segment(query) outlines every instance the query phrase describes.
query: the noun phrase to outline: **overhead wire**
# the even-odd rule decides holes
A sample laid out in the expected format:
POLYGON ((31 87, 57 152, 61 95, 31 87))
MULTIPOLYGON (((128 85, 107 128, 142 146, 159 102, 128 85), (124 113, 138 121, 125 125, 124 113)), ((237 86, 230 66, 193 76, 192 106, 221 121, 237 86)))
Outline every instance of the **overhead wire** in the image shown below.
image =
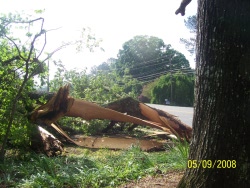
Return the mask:
MULTIPOLYGON (((156 77, 154 78, 150 78, 146 79, 148 78, 142 79, 139 81, 143 83, 146 82, 152 82, 159 78, 160 77, 156 77)), ((185 74, 194 74, 192 73, 182 73, 185 74)), ((178 74, 177 72, 176 74, 178 74)), ((163 73, 163 75, 164 75, 164 74, 163 73)))
MULTIPOLYGON (((150 75, 146 76, 137 80, 141 81, 150 80, 154 80, 158 78, 163 75, 166 75, 166 73, 171 73, 171 72, 169 71, 165 72, 163 72, 157 75, 152 75, 154 76, 150 75)), ((179 71, 175 71, 173 72, 172 73, 176 74, 186 74, 184 75, 191 74, 195 74, 195 72, 193 71, 188 71, 184 72, 186 71, 181 72, 179 71)))
MULTIPOLYGON (((157 61, 158 59, 162 59, 165 60, 163 59, 169 56, 167 55, 154 59, 150 60, 141 62, 139 63, 135 63, 137 64, 133 67, 129 67, 127 68, 137 69, 141 67, 153 66, 156 65, 166 63, 166 65, 171 63, 161 62, 157 61), (160 63, 148 65, 144 65, 150 62, 154 62, 152 63, 157 62, 158 62, 160 63)), ((126 69, 123 67, 119 68, 117 68, 106 70, 100 70, 103 71, 110 71, 115 70, 126 69)))
MULTIPOLYGON (((143 79, 139 81, 141 82, 132 84, 129 85, 134 85, 143 84, 155 81, 157 78, 160 78, 158 77, 156 78, 151 79, 153 78, 150 79, 143 79)), ((185 73, 181 72, 177 72, 174 74, 194 74, 194 72, 189 72, 185 73)), ((161 74, 164 75, 166 74, 161 74)))
POLYGON ((158 68, 154 69, 151 71, 147 72, 147 73, 147 75, 143 76, 134 75, 132 79, 137 79, 145 83, 145 79, 147 83, 148 82, 152 81, 159 77, 168 73, 176 73, 181 71, 182 74, 194 74, 194 72, 190 67, 175 69, 166 70, 155 73, 157 71, 156 69, 161 69, 165 67, 159 68, 159 65, 166 65, 166 66, 171 64, 169 57, 169 55, 165 55, 165 56, 160 57, 146 61, 144 61, 140 63, 136 63, 136 65, 134 66, 129 66, 125 68, 125 67, 114 68, 107 70, 98 70, 98 72, 107 72, 120 70, 128 68, 128 69, 133 70, 153 66, 158 66, 156 67, 158 68), (153 72, 153 74, 148 74, 148 73, 153 72), (159 60, 162 60, 160 63, 159 60), (147 64, 150 63, 152 64, 147 64), (170 61, 167 61, 168 60, 170 61))
POLYGON ((158 75, 163 73, 164 74, 169 72, 170 73, 172 72, 170 71, 175 72, 181 71, 190 70, 190 68, 181 68, 179 69, 166 70, 158 73, 142 76, 140 77, 136 77, 136 76, 133 78, 139 79, 145 77, 151 76, 154 75, 158 75))

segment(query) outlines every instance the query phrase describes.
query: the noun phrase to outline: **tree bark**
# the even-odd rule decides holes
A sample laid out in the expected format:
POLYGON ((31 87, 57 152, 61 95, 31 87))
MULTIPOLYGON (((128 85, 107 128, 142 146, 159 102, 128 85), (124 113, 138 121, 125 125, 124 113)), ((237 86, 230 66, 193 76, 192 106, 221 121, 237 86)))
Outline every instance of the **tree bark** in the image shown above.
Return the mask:
POLYGON ((185 138, 189 142, 192 134, 192 128, 182 122, 177 118, 173 115, 161 110, 153 108, 130 97, 127 97, 105 105, 105 107, 119 112, 125 113, 132 116, 145 120, 147 120, 159 123, 164 127, 170 129, 171 132, 175 135, 180 138, 185 138))
POLYGON ((195 187, 250 187, 250 164, 249 159, 250 147, 249 143, 250 131, 250 41, 250 0, 222 0, 218 1, 214 0, 198 0, 198 23, 196 67, 197 71, 195 98, 195 110, 193 124, 193 136, 190 148, 189 160, 197 160, 198 166, 194 165, 189 165, 185 172, 184 176, 180 182, 178 187, 192 188, 195 187), (212 160, 212 165, 210 168, 206 160, 212 160), (220 160, 225 160, 229 163, 220 164, 220 160), (234 159, 235 161, 235 166, 231 166, 234 159))
MULTIPOLYGON (((43 153, 50 157, 53 156, 57 156, 61 154, 64 151, 62 142, 60 141, 50 133, 46 130, 42 128, 42 127, 35 124, 31 124, 32 128, 31 127, 30 132, 29 137, 30 135, 31 148, 32 150, 38 153, 43 153)), ((41 124, 43 124, 42 121, 41 124)))

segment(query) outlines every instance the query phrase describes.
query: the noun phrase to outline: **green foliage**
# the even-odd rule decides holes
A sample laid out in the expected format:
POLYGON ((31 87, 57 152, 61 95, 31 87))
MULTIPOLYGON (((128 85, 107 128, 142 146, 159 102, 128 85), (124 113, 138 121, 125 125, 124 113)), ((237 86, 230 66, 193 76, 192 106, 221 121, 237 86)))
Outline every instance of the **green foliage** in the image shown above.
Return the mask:
POLYGON ((136 146, 131 146, 131 148, 127 150, 115 151, 104 149, 93 151, 87 149, 75 148, 69 148, 72 154, 59 157, 50 158, 40 155, 25 153, 21 155, 14 156, 7 158, 6 163, 0 165, 0 184, 11 187, 115 187, 128 181, 133 180, 137 180, 148 175, 155 175, 158 173, 164 173, 170 170, 177 169, 183 170, 186 166, 187 156, 182 154, 180 147, 183 149, 188 150, 188 145, 179 145, 176 142, 177 146, 168 151, 147 153, 142 151, 136 146))
POLYGON ((142 95, 148 98, 149 99, 151 99, 152 95, 151 97, 151 91, 152 91, 155 86, 156 88, 157 82, 158 81, 154 81, 152 82, 151 82, 143 86, 142 95))
MULTIPOLYGON (((41 59, 46 43, 47 30, 44 29, 44 20, 42 17, 36 18, 32 18, 32 16, 28 16, 24 19, 25 15, 15 14, 10 13, 7 15, 0 15, 0 81, 1 85, 0 92, 0 135, 2 147, 0 151, 0 159, 4 159, 5 147, 9 137, 12 143, 18 143, 25 142, 24 145, 28 145, 28 137, 30 125, 27 119, 28 109, 34 103, 27 97, 29 92, 35 89, 34 77, 36 76, 40 79, 42 84, 44 84, 47 70, 45 61, 51 58, 53 54, 68 45, 76 45, 77 50, 80 51, 85 47, 91 50, 99 46, 100 41, 91 35, 90 29, 86 29, 82 31, 80 39, 72 42, 66 42, 51 53, 44 53, 47 57, 41 61, 41 59), (39 41, 39 48, 36 46, 39 41)), ((62 78, 60 72, 63 68, 62 63, 59 62, 58 66, 59 72, 57 76, 58 80, 52 86, 52 88, 62 84, 65 78, 62 78)), ((66 79, 69 77, 76 80, 75 76, 79 76, 67 71, 66 79)), ((78 83, 76 90, 81 90, 84 85, 79 85, 78 83)), ((36 9, 35 13, 40 14, 44 11, 36 9)))
POLYGON ((119 75, 123 76, 128 74, 137 79, 143 81, 147 81, 152 80, 159 77, 160 74, 165 73, 171 69, 189 68, 189 63, 185 56, 177 51, 171 48, 171 45, 165 45, 162 39, 156 37, 148 36, 135 36, 134 38, 128 41, 123 44, 123 49, 118 52, 118 58, 115 63, 115 68, 119 75))
POLYGON ((187 165, 187 160, 189 152, 189 143, 185 141, 182 142, 173 140, 174 146, 169 148, 170 150, 168 157, 168 160, 169 164, 173 165, 176 169, 180 168, 181 169, 185 168, 187 165))
MULTIPOLYGON (((68 71, 64 69, 59 67, 57 72, 54 78, 50 83, 50 90, 55 92, 62 86, 66 84, 70 84, 70 95, 74 97, 97 103, 103 105, 116 100, 129 96, 134 98, 138 97, 142 87, 140 82, 128 76, 126 77, 121 77, 114 72, 110 71, 98 71, 94 74, 88 75, 85 70, 83 71, 72 70, 68 71)), ((65 125, 75 129, 79 132, 87 134, 95 134, 99 132, 103 129, 109 124, 107 121, 99 120, 93 120, 89 122, 86 122, 79 119, 65 118, 60 120, 61 125, 65 125)))
POLYGON ((152 103, 161 104, 165 104, 165 99, 171 100, 171 80, 172 82, 172 97, 173 101, 170 101, 172 105, 185 106, 193 106, 194 94, 194 77, 193 75, 189 75, 178 73, 175 74, 173 74, 171 79, 171 74, 169 74, 162 76, 158 79, 155 82, 155 84, 152 90, 151 97, 152 95, 151 102, 152 103))
POLYGON ((86 47, 90 52, 92 52, 97 48, 98 48, 102 51, 105 51, 101 48, 99 48, 100 44, 102 41, 101 39, 97 39, 94 34, 91 30, 92 29, 88 27, 86 28, 82 28, 80 38, 74 42, 76 46, 76 51, 79 52, 83 51, 86 47))
POLYGON ((114 72, 108 71, 109 72, 103 71, 99 71, 95 74, 88 75, 85 70, 83 71, 72 70, 68 71, 63 69, 58 69, 58 70, 53 80, 51 80, 50 85, 51 91, 56 91, 62 86, 66 84, 71 84, 71 95, 76 98, 81 98, 86 100, 95 102, 101 104, 109 103, 118 99, 129 96, 135 98, 138 96, 142 87, 140 82, 128 76, 126 77, 121 77, 114 72))
POLYGON ((184 20, 185 24, 185 26, 191 31, 189 32, 193 34, 193 36, 188 39, 181 38, 180 41, 180 42, 184 44, 186 48, 190 53, 192 56, 195 52, 196 39, 197 27, 197 15, 192 15, 194 16, 190 16, 186 19, 188 20, 184 20))
POLYGON ((28 32, 27 25, 31 27, 33 22, 40 21, 43 19, 41 18, 34 20, 23 19, 19 14, 10 14, 8 15, 1 15, 0 20, 0 71, 0 81, 1 85, 0 92, 0 136, 1 140, 0 141, 3 145, 0 158, 3 159, 5 146, 8 138, 11 145, 20 146, 28 146, 29 139, 27 133, 30 124, 27 119, 27 109, 26 107, 31 105, 33 101, 27 97, 28 92, 32 91, 34 84, 33 77, 39 74, 41 75, 45 73, 44 63, 38 60, 37 61, 36 53, 42 52, 35 48, 34 44, 37 38, 38 38, 44 34, 43 32, 38 30, 35 37, 33 39, 29 34, 28 39, 24 37, 22 40, 16 37, 15 34, 20 31, 20 34, 24 34, 28 32))

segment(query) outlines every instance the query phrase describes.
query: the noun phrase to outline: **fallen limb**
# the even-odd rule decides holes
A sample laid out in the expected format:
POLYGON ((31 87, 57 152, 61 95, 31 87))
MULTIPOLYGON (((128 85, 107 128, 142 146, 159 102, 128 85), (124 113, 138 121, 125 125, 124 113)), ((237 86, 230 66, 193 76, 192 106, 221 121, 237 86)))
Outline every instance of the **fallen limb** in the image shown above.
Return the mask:
POLYGON ((182 1, 179 8, 177 9, 175 13, 176 15, 180 13, 181 13, 182 17, 183 16, 185 15, 185 9, 187 5, 192 1, 190 0, 182 0, 182 1))
POLYGON ((188 141, 190 140, 192 133, 192 128, 181 121, 173 115, 161 110, 150 107, 149 106, 145 104, 135 100, 130 97, 128 97, 105 105, 106 108, 109 108, 120 112, 129 114, 139 118, 147 120, 161 124, 160 125, 160 126, 165 128, 165 132, 174 134, 176 137, 180 138, 184 138, 188 141))
POLYGON ((148 121, 118 112, 107 108, 102 107, 90 102, 81 100, 75 99, 73 104, 69 111, 65 114, 65 116, 74 117, 80 117, 86 120, 99 119, 107 119, 122 122, 128 122, 142 125, 146 125, 155 128, 161 129, 165 131, 169 131, 164 127, 162 127, 160 123, 148 121))
POLYGON ((119 138, 119 139, 108 138, 108 137, 103 138, 95 137, 94 139, 99 142, 92 143, 91 138, 86 138, 84 142, 81 140, 76 141, 69 137, 56 123, 57 120, 64 116, 75 117, 80 117, 85 120, 98 119, 107 119, 119 122, 128 122, 136 124, 148 126, 159 129, 169 134, 173 134, 180 139, 186 139, 188 142, 191 137, 192 128, 183 123, 174 116, 166 112, 156 109, 150 107, 131 98, 127 98, 119 101, 119 105, 115 102, 103 107, 90 102, 73 98, 69 96, 69 86, 64 86, 45 104, 34 110, 30 115, 30 119, 34 122, 42 122, 49 125, 71 142, 79 146, 96 148, 105 147, 114 149, 127 147, 126 143, 129 145, 134 144, 139 142, 142 149, 146 150, 150 150, 153 148, 157 148, 162 147, 162 144, 155 142, 145 140, 131 139, 130 141, 119 138), (115 111, 117 107, 119 111, 115 111), (124 106, 120 103, 126 104, 124 106))
POLYGON ((169 130, 164 127, 162 127, 160 123, 152 122, 131 116, 109 109, 102 107, 90 102, 69 97, 69 86, 66 86, 59 89, 58 93, 49 100, 46 104, 41 106, 35 110, 31 113, 30 118, 33 122, 40 120, 49 124, 53 123, 63 116, 76 117, 80 117, 86 120, 97 119, 107 119, 116 121, 127 122, 138 124, 145 125, 164 130, 165 132, 169 130))

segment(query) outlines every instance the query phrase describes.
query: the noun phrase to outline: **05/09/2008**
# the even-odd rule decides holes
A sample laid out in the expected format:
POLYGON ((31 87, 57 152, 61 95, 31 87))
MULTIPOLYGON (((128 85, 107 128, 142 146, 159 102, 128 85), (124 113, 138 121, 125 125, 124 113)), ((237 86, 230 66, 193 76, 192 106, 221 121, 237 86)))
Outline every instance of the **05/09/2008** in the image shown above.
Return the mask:
POLYGON ((236 160, 213 160, 215 161, 211 160, 188 160, 187 167, 190 168, 236 168, 236 160))

